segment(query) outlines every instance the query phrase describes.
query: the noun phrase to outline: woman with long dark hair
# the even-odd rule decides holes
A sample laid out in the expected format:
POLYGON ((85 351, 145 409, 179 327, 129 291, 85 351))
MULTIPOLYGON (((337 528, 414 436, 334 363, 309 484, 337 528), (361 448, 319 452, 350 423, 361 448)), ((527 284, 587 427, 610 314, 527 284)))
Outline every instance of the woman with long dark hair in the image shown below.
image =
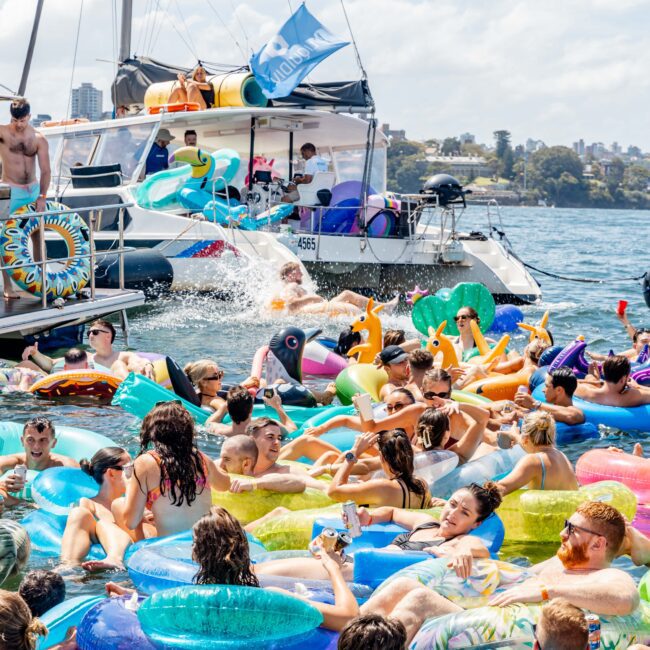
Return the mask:
POLYGON ((404 508, 424 509, 430 505, 430 495, 426 481, 414 475, 414 453, 410 440, 403 429, 394 429, 377 433, 367 432, 357 437, 354 445, 350 451, 345 454, 343 463, 334 476, 328 488, 328 496, 337 501, 352 500, 359 504, 379 506, 383 505, 404 508), (378 446, 381 466, 387 478, 374 478, 364 482, 348 484, 348 480, 359 457, 375 444, 378 446))
POLYGON ((116 501, 112 507, 118 524, 133 532, 141 523, 146 509, 152 513, 157 536, 168 535, 188 529, 202 516, 209 511, 211 504, 211 488, 221 491, 229 490, 230 479, 211 459, 197 449, 195 438, 194 420, 179 401, 159 403, 143 420, 140 436, 140 452, 134 463, 134 476, 128 481, 125 499, 116 501))
POLYGON ((112 510, 113 502, 124 495, 126 487, 126 480, 132 477, 134 465, 128 453, 121 447, 108 447, 98 450, 90 460, 80 460, 80 468, 95 480, 100 489, 96 497, 80 499, 78 506, 71 509, 67 521, 61 544, 61 561, 65 564, 81 564, 86 570, 93 570, 109 568, 123 568, 123 557, 126 549, 132 541, 132 537, 117 525, 112 510), (83 562, 92 544, 99 542, 106 552, 106 560, 83 562))
MULTIPOLYGON (((251 563, 248 541, 241 525, 227 510, 219 506, 215 506, 193 526, 193 537, 192 558, 200 566, 194 580, 198 584, 211 584, 259 587, 259 582, 251 563)), ((332 582, 335 603, 331 604, 308 601, 323 614, 322 627, 339 631, 353 618, 359 614, 359 608, 354 596, 348 588, 334 553, 322 553, 317 561, 332 582)), ((123 595, 134 591, 109 582, 106 587, 109 594, 123 595)))

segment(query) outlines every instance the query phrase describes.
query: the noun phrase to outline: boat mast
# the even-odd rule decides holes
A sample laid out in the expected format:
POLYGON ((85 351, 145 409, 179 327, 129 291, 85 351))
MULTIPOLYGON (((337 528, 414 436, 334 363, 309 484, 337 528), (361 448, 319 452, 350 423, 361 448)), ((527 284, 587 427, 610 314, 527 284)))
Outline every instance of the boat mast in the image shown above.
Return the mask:
POLYGON ((130 57, 131 53, 132 11, 132 0, 122 0, 122 11, 121 22, 120 39, 119 62, 122 63, 130 57))
POLYGON ((31 34, 21 79, 17 94, 22 97, 25 92, 29 74, 35 46, 44 0, 38 0, 31 34))

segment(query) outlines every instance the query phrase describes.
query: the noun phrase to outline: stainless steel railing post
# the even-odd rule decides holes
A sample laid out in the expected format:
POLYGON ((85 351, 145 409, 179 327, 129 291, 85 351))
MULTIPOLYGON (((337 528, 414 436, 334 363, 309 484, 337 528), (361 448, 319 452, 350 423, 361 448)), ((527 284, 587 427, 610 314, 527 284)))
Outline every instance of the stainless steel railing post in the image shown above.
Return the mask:
POLYGON ((47 282, 46 253, 45 230, 45 216, 41 215, 39 218, 39 234, 40 238, 39 245, 41 259, 40 264, 42 279, 42 286, 41 305, 43 309, 47 308, 47 282))
POLYGON ((91 210, 89 216, 89 234, 90 256, 90 283, 91 299, 95 300, 95 252, 94 233, 96 221, 95 210, 91 210))
POLYGON ((124 209, 120 208, 118 211, 118 221, 119 251, 120 249, 119 258, 119 289, 124 290, 124 243, 123 221, 123 217, 124 209))

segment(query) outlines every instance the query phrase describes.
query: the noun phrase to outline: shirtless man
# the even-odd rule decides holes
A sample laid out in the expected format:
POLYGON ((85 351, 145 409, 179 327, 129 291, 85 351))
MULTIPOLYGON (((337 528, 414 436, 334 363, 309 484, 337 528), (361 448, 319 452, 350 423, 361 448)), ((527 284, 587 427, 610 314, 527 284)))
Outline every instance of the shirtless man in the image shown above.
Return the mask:
POLYGON ((409 361, 411 386, 417 388, 416 399, 422 400, 421 393, 422 386, 426 373, 432 369, 434 361, 433 356, 428 350, 420 349, 416 349, 409 353, 409 361))
MULTIPOLYGON (((123 380, 131 371, 153 378, 153 366, 152 362, 139 356, 135 352, 114 350, 112 346, 116 335, 115 329, 111 323, 100 318, 91 324, 89 330, 89 343, 95 352, 91 359, 94 369, 99 370, 107 369, 116 376, 123 380)), ((18 365, 50 373, 65 369, 65 358, 54 359, 38 351, 38 342, 34 344, 25 348, 22 355, 23 361, 18 365)))
MULTIPOLYGON (((2 161, 2 182, 11 186, 10 214, 22 207, 36 200, 36 212, 44 212, 46 208, 46 194, 49 187, 51 175, 47 140, 30 125, 31 109, 26 99, 22 98, 12 102, 10 106, 11 119, 9 125, 0 125, 0 157, 2 161), (40 169, 40 183, 36 181, 36 158, 40 169)), ((12 288, 10 276, 3 269, 2 274, 5 299, 16 299, 20 297, 12 288)), ((40 261, 40 241, 38 230, 31 237, 35 261, 40 261)))
MULTIPOLYGON (((626 357, 631 361, 635 361, 641 353, 646 345, 650 345, 650 328, 640 328, 634 330, 632 336, 632 348, 625 350, 619 354, 626 357)), ((609 355, 587 352, 587 356, 596 361, 605 361, 609 355)))
POLYGON ((629 359, 621 355, 617 355, 606 358, 602 366, 603 384, 595 386, 589 383, 581 383, 576 390, 575 395, 587 401, 610 406, 634 407, 650 403, 650 387, 632 386, 628 384, 631 368, 629 359))
MULTIPOLYGON (((624 571, 611 567, 612 560, 617 556, 626 536, 626 521, 616 509, 602 502, 586 502, 578 507, 560 534, 561 545, 555 557, 535 565, 528 570, 532 576, 520 584, 495 594, 487 604, 502 607, 515 603, 541 603, 552 598, 563 597, 577 607, 605 615, 624 616, 630 614, 639 606, 639 596, 633 579, 624 571)), ((399 619, 406 625, 409 642, 426 619, 461 611, 462 607, 410 578, 401 578, 393 582, 378 594, 371 597, 361 610, 363 614, 374 613, 399 619)))
POLYGON ((572 370, 565 366, 546 374, 544 392, 546 402, 540 402, 527 393, 516 393, 515 398, 516 404, 527 409, 536 409, 545 411, 551 414, 556 421, 565 423, 569 425, 574 425, 583 423, 585 419, 583 412, 573 404, 572 397, 577 388, 578 382, 572 370))
POLYGON ((229 474, 239 474, 250 478, 237 478, 231 477, 230 492, 237 493, 261 489, 284 493, 302 493, 307 485, 301 476, 275 473, 266 474, 258 478, 254 477, 254 469, 258 459, 259 453, 256 442, 250 436, 241 434, 233 436, 224 441, 221 451, 219 466, 229 474))
MULTIPOLYGON (((25 423, 21 440, 24 448, 24 452, 0 456, 0 476, 17 465, 25 465, 27 469, 39 471, 53 467, 79 467, 78 463, 71 458, 51 452, 56 445, 57 441, 54 427, 50 420, 44 417, 36 417, 25 423)), ((21 503, 22 499, 16 494, 21 492, 25 486, 26 481, 20 476, 16 474, 9 474, 0 480, 0 494, 4 499, 4 505, 11 506, 21 503)), ((2 511, 2 500, 0 500, 0 514, 2 511)))
POLYGON ((328 484, 315 479, 294 465, 281 465, 277 463, 283 435, 279 423, 267 417, 255 419, 248 427, 246 432, 256 443, 259 455, 252 474, 256 480, 269 474, 297 475, 305 481, 305 487, 312 487, 324 491, 328 484))
MULTIPOLYGON (((254 398, 245 387, 240 385, 229 388, 225 403, 206 420, 206 427, 210 433, 228 437, 246 434, 247 428, 252 420, 254 398), (231 423, 227 424, 221 421, 227 412, 231 419, 231 423)), ((281 399, 275 391, 273 397, 263 399, 264 403, 275 410, 280 420, 281 425, 289 432, 297 430, 297 426, 284 411, 281 399)))
MULTIPOLYGON (((287 262, 280 269, 279 274, 284 287, 281 297, 290 314, 300 312, 309 313, 310 306, 323 304, 329 302, 324 298, 314 293, 310 293, 302 286, 303 275, 301 266, 295 262, 287 262)), ((369 299, 350 290, 345 290, 329 301, 330 304, 345 304, 349 309, 350 315, 356 315, 365 309, 369 299)), ((391 314, 397 306, 399 299, 397 295, 394 299, 384 304, 384 313, 391 314)))

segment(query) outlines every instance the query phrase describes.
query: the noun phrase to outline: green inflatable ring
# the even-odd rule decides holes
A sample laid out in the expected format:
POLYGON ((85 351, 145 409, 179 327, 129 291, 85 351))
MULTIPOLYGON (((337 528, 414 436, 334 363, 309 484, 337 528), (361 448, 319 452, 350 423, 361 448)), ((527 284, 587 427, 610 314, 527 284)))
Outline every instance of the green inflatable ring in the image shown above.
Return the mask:
POLYGON ((452 290, 445 288, 441 289, 433 296, 428 296, 418 299, 412 310, 412 321, 417 330, 424 335, 428 337, 428 327, 437 328, 443 321, 447 321, 444 333, 448 335, 459 335, 454 319, 455 315, 461 307, 470 306, 476 310, 480 319, 480 328, 482 332, 487 331, 493 322, 495 315, 495 304, 494 299, 488 289, 480 283, 459 283, 452 290))
POLYGON ((645 574, 642 578, 639 584, 639 589, 641 598, 646 601, 650 603, 650 570, 645 573, 645 574))

